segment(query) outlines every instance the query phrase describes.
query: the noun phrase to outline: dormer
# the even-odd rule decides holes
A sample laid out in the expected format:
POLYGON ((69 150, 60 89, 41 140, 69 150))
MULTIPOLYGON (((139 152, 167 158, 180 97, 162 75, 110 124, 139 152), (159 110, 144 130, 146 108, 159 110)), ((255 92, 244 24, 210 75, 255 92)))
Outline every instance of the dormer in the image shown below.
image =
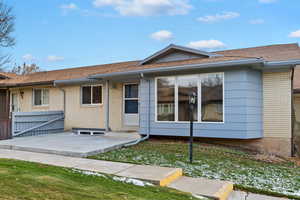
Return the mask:
POLYGON ((148 57, 140 62, 140 65, 151 64, 167 62, 176 61, 187 60, 191 59, 208 58, 212 57, 223 56, 218 54, 217 54, 190 48, 172 44, 148 57))

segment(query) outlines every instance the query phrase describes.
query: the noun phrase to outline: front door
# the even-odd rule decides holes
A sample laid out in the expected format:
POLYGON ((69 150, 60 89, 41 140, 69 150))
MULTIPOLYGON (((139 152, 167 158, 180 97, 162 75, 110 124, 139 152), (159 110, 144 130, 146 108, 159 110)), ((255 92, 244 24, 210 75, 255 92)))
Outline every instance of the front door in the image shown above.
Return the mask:
POLYGON ((135 83, 130 83, 132 84, 124 84, 123 95, 123 106, 124 104, 123 111, 123 117, 124 125, 127 126, 138 126, 139 124, 139 85, 135 83))
POLYGON ((9 111, 9 94, 7 90, 4 90, 0 89, 0 140, 3 139, 7 139, 11 138, 10 126, 9 111))
POLYGON ((19 107, 18 94, 16 93, 12 93, 11 96, 11 112, 19 112, 19 107))

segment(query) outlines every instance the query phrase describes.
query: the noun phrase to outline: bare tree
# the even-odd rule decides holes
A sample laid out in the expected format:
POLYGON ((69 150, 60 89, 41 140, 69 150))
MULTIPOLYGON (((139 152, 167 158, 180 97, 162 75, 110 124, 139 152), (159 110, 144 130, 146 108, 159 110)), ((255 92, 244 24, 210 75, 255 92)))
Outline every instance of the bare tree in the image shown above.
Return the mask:
POLYGON ((41 67, 39 67, 35 64, 27 65, 25 62, 22 66, 18 66, 12 67, 14 68, 10 71, 12 72, 19 75, 23 75, 32 73, 41 71, 40 68, 41 67))
POLYGON ((4 2, 3 0, 0 0, 0 54, 1 52, 0 59, 0 70, 3 69, 3 65, 7 64, 10 60, 10 56, 6 54, 2 54, 3 49, 9 47, 11 47, 15 45, 15 39, 12 35, 12 34, 14 31, 14 24, 15 18, 13 14, 12 13, 12 7, 7 6, 4 2))

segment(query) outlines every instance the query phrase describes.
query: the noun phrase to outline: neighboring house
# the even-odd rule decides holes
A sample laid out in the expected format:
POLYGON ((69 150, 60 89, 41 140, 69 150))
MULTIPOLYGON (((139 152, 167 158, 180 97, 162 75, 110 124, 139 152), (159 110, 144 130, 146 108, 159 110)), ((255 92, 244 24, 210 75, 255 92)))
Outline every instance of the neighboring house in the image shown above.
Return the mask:
POLYGON ((42 72, 21 76, 1 76, 0 85, 3 94, 10 92, 10 110, 16 112, 28 112, 58 110, 65 110, 65 130, 75 128, 104 129, 108 131, 137 131, 142 135, 177 136, 189 136, 188 94, 192 91, 198 95, 196 109, 193 115, 195 119, 195 137, 203 137, 212 141, 216 140, 254 148, 272 153, 291 156, 293 143, 292 134, 292 74, 294 67, 300 63, 300 49, 298 44, 275 45, 214 52, 207 52, 174 45, 170 45, 164 49, 143 60, 42 72))

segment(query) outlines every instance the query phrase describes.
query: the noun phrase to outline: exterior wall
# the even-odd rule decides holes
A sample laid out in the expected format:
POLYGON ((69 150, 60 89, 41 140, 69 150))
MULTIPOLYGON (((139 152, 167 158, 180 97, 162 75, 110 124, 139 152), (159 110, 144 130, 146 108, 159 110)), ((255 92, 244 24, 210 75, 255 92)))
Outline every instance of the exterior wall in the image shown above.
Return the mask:
MULTIPOLYGON (((65 126, 65 130, 69 130, 73 128, 104 128, 104 104, 100 105, 82 105, 81 102, 80 98, 81 88, 80 86, 68 86, 62 88, 65 89, 66 93, 66 97, 65 126)), ((104 93, 105 88, 103 85, 103 95, 104 93)))
MULTIPOLYGON (((234 138, 239 139, 260 138, 263 136, 262 125, 262 74, 260 71, 250 70, 233 70, 224 72, 224 113, 225 111, 224 123, 194 123, 194 135, 197 137, 222 138, 234 138)), ((179 136, 188 136, 189 132, 189 123, 165 122, 155 122, 155 83, 154 78, 150 78, 150 86, 146 80, 141 80, 140 121, 140 134, 147 134, 148 132, 152 135, 179 136), (148 107, 149 101, 149 85, 150 87, 150 108, 148 107), (150 109, 150 116, 148 114, 150 109), (150 118, 150 125, 149 122, 149 116, 150 118)))
POLYGON ((180 51, 175 51, 175 52, 165 55, 164 56, 153 61, 153 63, 158 63, 174 61, 183 60, 198 58, 203 58, 201 57, 205 58, 207 56, 202 56, 190 53, 188 53, 180 51))
POLYGON ((18 96, 20 112, 25 112, 44 111, 52 111, 63 110, 63 96, 61 92, 58 88, 54 88, 49 86, 42 86, 44 87, 38 86, 40 87, 34 87, 35 88, 49 88, 49 105, 47 106, 34 106, 33 103, 33 87, 15 88, 10 89, 10 91, 16 93, 18 96), (24 92, 23 95, 23 99, 21 96, 20 92, 24 92))
POLYGON ((111 83, 110 86, 110 104, 109 109, 110 113, 109 122, 109 127, 114 131, 121 131, 123 128, 122 114, 123 112, 123 84, 121 83, 111 83))
POLYGON ((110 98, 109 111, 109 126, 112 131, 134 131, 138 130, 139 127, 133 126, 125 126, 123 120, 123 112, 124 114, 123 107, 123 84, 125 83, 117 82, 111 82, 110 85, 109 94, 110 98))
MULTIPOLYGON (((65 123, 65 130, 70 130, 77 127, 84 128, 104 128, 104 105, 81 105, 80 98, 81 88, 78 84, 77 86, 70 86, 62 87, 66 92, 66 100, 65 123)), ((33 106, 33 87, 29 87, 23 88, 12 88, 11 91, 17 93, 19 102, 20 112, 25 112, 48 111, 54 111, 63 110, 63 95, 61 91, 57 88, 49 86, 44 86, 40 87, 34 87, 35 88, 49 88, 49 106, 33 106), (21 97, 20 91, 24 92, 22 99, 21 97)), ((103 85, 103 92, 105 89, 103 85)))
POLYGON ((290 71, 286 72, 263 72, 263 81, 264 113, 263 117, 264 125, 264 137, 285 138, 291 138, 291 76, 290 71))

